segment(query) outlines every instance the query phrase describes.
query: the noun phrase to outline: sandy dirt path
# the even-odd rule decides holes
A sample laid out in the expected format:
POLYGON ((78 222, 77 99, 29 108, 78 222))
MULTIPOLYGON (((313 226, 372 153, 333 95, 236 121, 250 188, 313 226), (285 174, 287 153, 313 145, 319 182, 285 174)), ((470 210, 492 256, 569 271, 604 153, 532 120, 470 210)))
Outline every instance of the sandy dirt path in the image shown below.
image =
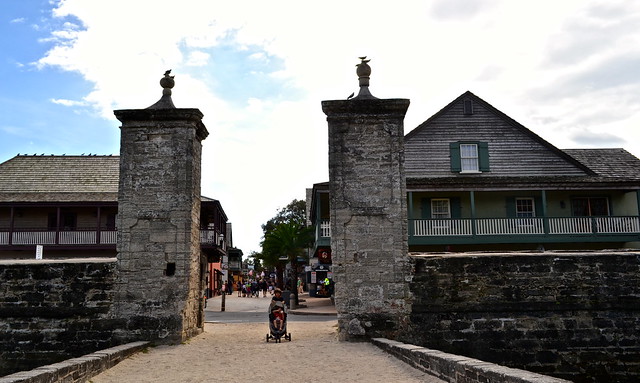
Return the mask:
POLYGON ((266 342, 267 323, 206 323, 204 333, 181 345, 150 348, 147 353, 139 353, 90 380, 95 383, 154 382, 264 382, 268 381, 297 382, 442 382, 390 356, 371 344, 338 342, 336 332, 337 321, 332 318, 326 321, 314 322, 289 322, 288 329, 292 336, 292 342, 284 341, 280 343, 266 342))

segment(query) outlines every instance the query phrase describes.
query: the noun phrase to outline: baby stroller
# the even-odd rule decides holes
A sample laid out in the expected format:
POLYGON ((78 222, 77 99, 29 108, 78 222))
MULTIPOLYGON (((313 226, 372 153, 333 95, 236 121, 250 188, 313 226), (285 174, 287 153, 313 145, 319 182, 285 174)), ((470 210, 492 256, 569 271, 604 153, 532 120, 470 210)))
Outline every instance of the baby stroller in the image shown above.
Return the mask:
MULTIPOLYGON (((282 320, 283 322, 282 326, 282 330, 274 325, 274 320, 276 320, 276 315, 272 312, 269 313, 269 328, 270 332, 266 336, 266 342, 269 342, 269 340, 275 340, 276 343, 280 343, 282 338, 287 339, 285 340, 291 341, 291 334, 287 332, 287 315, 283 308, 282 315, 282 319, 278 319, 278 321, 282 320)), ((280 324, 277 321, 276 324, 280 324)))

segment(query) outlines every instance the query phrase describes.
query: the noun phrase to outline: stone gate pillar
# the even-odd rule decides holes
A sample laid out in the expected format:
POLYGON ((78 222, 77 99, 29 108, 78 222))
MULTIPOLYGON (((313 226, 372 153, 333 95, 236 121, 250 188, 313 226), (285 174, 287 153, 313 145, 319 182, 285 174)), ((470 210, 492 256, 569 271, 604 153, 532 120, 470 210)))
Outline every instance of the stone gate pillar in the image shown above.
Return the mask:
POLYGON ((335 287, 335 302, 338 315, 340 340, 355 340, 382 337, 394 338, 408 326, 411 304, 409 285, 411 278, 411 266, 408 255, 406 204, 406 186, 404 170, 404 143, 403 120, 409 105, 409 99, 376 99, 368 90, 370 69, 364 57, 357 70, 360 83, 360 93, 354 98, 345 100, 323 101, 322 108, 327 117, 329 132, 329 162, 331 241, 335 287))
POLYGON ((121 341, 138 340, 142 339, 165 343, 180 342, 203 331, 202 283, 203 271, 199 235, 201 160, 201 141, 207 137, 208 131, 201 121, 203 114, 197 109, 177 109, 170 98, 174 81, 168 70, 160 83, 163 88, 163 96, 157 103, 146 109, 116 110, 115 115, 121 123, 120 173, 118 203, 117 281, 112 316, 119 321, 121 327, 114 335, 121 341))

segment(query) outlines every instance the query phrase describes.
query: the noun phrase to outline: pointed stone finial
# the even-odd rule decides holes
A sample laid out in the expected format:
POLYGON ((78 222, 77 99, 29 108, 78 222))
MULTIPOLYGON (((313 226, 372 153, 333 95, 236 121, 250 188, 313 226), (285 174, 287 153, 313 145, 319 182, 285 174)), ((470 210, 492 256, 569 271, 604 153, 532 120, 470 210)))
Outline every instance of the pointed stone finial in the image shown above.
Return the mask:
POLYGON ((372 95, 369 90, 369 83, 371 71, 371 67, 367 64, 370 60, 366 60, 366 56, 358 57, 362 61, 358 64, 356 64, 357 69, 356 73, 358 76, 360 89, 358 95, 351 99, 378 99, 372 95))
POLYGON ((176 108, 172 101, 171 96, 172 92, 171 90, 175 84, 174 76, 170 76, 171 70, 167 70, 164 75, 164 76, 160 81, 160 85, 162 86, 163 90, 161 99, 153 105, 146 109, 174 109, 176 108))

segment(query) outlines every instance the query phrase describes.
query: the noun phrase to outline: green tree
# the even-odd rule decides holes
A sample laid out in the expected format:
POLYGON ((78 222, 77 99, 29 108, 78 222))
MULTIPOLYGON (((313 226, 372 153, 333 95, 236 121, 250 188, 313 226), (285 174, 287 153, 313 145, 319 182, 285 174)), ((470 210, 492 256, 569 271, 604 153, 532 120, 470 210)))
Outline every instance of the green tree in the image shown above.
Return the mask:
POLYGON ((268 233, 280 224, 285 223, 296 223, 300 226, 305 226, 306 222, 306 201, 295 199, 283 208, 272 218, 264 224, 262 225, 263 235, 264 239, 268 233))
POLYGON ((287 262, 292 263, 293 279, 293 283, 294 301, 296 305, 299 303, 297 291, 294 287, 298 277, 297 268, 297 258, 305 256, 304 249, 310 246, 314 237, 314 233, 313 228, 306 228, 306 201, 295 199, 285 207, 279 210, 277 214, 262 226, 263 234, 262 251, 259 257, 262 261, 263 265, 269 267, 275 267, 278 278, 279 287, 283 288, 283 270, 287 262))
POLYGON ((313 227, 307 227, 295 221, 291 221, 278 224, 265 234, 262 244, 262 256, 265 263, 274 264, 279 274, 280 280, 282 282, 281 273, 282 269, 285 262, 290 262, 292 266, 292 271, 291 290, 294 295, 294 305, 297 306, 299 302, 298 291, 295 284, 298 278, 297 261, 300 257, 304 258, 305 254, 304 249, 310 246, 313 240, 314 232, 313 227))

